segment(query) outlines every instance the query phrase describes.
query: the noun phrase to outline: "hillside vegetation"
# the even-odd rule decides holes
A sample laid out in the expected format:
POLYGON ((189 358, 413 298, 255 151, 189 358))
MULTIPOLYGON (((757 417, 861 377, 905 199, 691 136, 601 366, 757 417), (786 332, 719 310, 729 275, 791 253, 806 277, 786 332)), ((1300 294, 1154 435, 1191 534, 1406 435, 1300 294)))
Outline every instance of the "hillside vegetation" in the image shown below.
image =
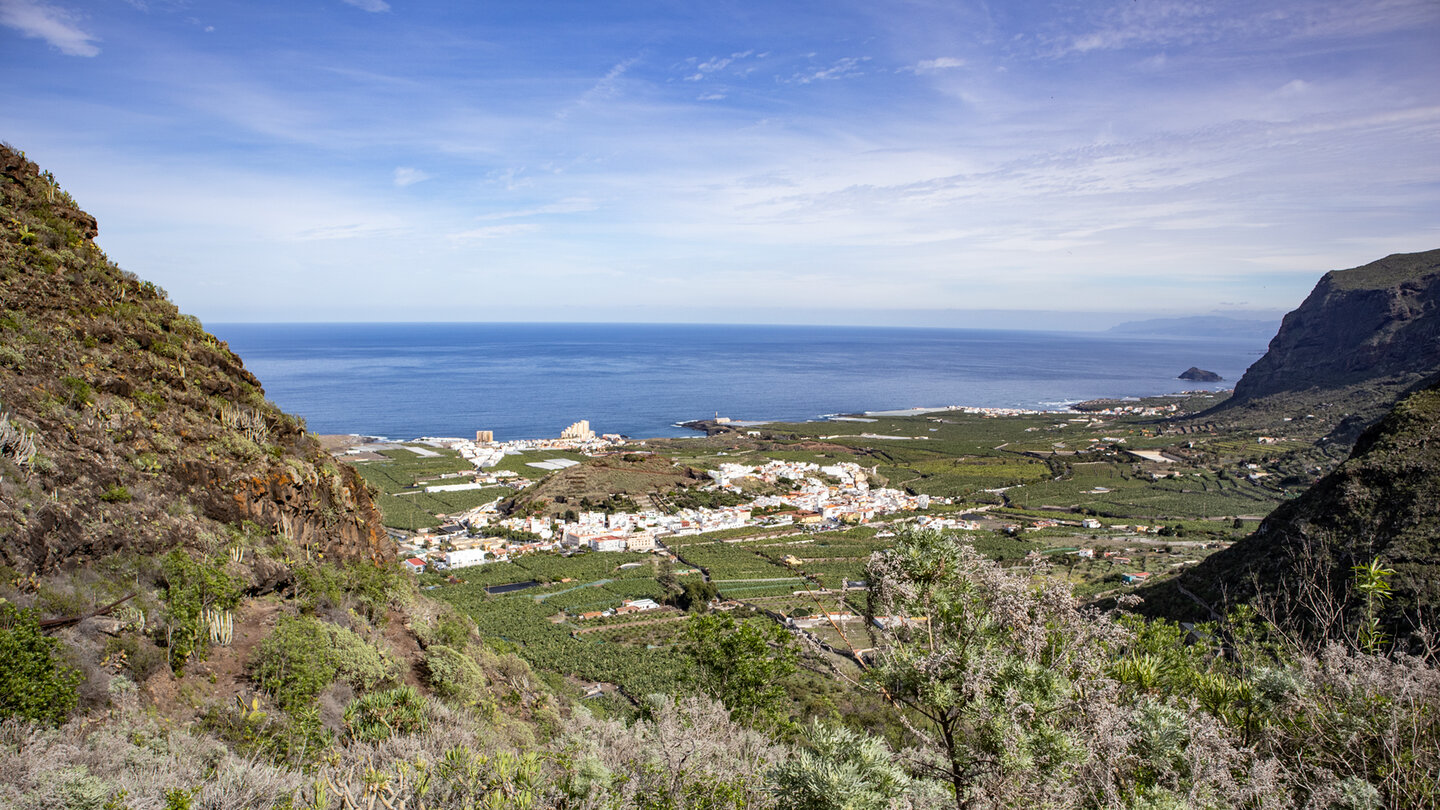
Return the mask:
POLYGON ((99 228, 49 176, 8 146, 0 150, 0 413, 6 451, 0 460, 0 561, 24 573, 41 573, 119 552, 152 553, 177 545, 213 549, 226 543, 226 527, 246 521, 283 536, 286 545, 348 559, 388 560, 394 553, 365 487, 351 469, 335 465, 298 422, 266 401, 262 387, 234 353, 166 299, 164 291, 113 265, 93 242, 99 228))
MULTIPOLYGON (((97 225, 39 168, 8 147, 0 150, 0 758, 0 806, 19 810, 464 809, 821 810, 897 808, 1423 808, 1440 806, 1440 648, 1423 633, 1400 646, 1380 621, 1431 601, 1398 551, 1434 548, 1433 391, 1409 403, 1357 449, 1356 481, 1316 491, 1313 518, 1331 508, 1337 529, 1394 533, 1393 555, 1336 574, 1352 584, 1336 598, 1348 623, 1324 637, 1304 631, 1295 614, 1238 609, 1191 627, 1111 609, 1086 604, 1070 587, 1078 560, 1052 567, 1080 526, 1057 529, 1051 515, 1097 514, 1086 540, 1140 566, 1193 556, 1181 533, 1221 539, 1245 525, 1234 507, 1268 506, 1286 494, 1258 483, 1263 464, 1288 479, 1281 445, 1127 417, 897 418, 875 425, 887 447, 832 425, 782 426, 763 445, 775 458, 864 460, 875 476, 939 496, 968 498, 1006 533, 920 529, 906 517, 825 532, 787 525, 672 537, 673 555, 544 553, 417 577, 399 566, 365 480, 327 456, 298 420, 275 409, 238 358, 150 285, 115 267, 93 244, 97 225), (1163 542, 1118 514, 1168 515, 1163 542), (1126 448, 1163 448, 1176 457, 1144 461, 1126 448), (656 605, 597 616, 640 596, 656 605)), ((664 443, 669 455, 597 458, 521 492, 516 512, 650 499, 680 510, 724 495, 685 485, 738 448, 686 440, 664 443)), ((458 459, 415 465, 397 454, 366 471, 394 499, 458 459)), ((954 516, 958 502, 924 516, 954 516)))
MULTIPOLYGON (((1415 628, 1435 627, 1440 599, 1440 442, 1440 384, 1433 384, 1403 399, 1387 416, 1361 436, 1348 460, 1297 498, 1281 505, 1247 538, 1211 556, 1176 581, 1200 599, 1216 606, 1264 599, 1321 637, 1354 632, 1360 602, 1354 599, 1352 569, 1375 561, 1394 572, 1390 596, 1376 616, 1387 632, 1403 639, 1415 628)), ((1198 615, 1172 584, 1160 584, 1150 598, 1173 615, 1198 615)))

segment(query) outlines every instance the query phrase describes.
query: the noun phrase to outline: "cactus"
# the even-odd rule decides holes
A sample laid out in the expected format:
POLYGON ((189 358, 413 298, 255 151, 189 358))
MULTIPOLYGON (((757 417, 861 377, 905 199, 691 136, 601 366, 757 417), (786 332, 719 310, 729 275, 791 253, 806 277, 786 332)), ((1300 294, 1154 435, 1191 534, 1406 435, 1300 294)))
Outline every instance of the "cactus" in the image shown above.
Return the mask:
POLYGON ((222 646, 229 645, 233 639, 233 615, 231 611, 215 609, 206 607, 202 612, 201 621, 208 626, 209 637, 211 642, 222 646))
MULTIPOLYGON (((242 433, 249 439, 259 445, 268 444, 270 429, 263 414, 256 410, 228 402, 220 411, 220 421, 225 427, 242 433)), ((183 367, 181 371, 183 376, 183 367)))
POLYGON ((145 633, 147 622, 145 611, 132 605, 123 605, 116 613, 116 618, 123 622, 125 628, 140 633, 145 633))
POLYGON ((0 412, 0 456, 10 457, 17 465, 22 467, 30 463, 38 452, 33 434, 25 431, 9 421, 8 413, 0 412))

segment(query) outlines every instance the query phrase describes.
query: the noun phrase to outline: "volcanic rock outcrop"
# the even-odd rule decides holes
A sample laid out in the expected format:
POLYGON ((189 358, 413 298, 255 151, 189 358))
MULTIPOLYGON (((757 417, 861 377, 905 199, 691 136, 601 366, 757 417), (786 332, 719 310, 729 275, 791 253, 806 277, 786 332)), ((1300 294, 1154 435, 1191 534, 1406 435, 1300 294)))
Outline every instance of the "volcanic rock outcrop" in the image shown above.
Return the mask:
POLYGON ((1374 422, 1407 390, 1440 371, 1440 249, 1420 253, 1396 254, 1360 267, 1327 273, 1298 308, 1286 315, 1266 354, 1248 369, 1236 385, 1233 396, 1206 417, 1260 417, 1282 413, 1292 418, 1316 418, 1328 421, 1335 439, 1348 445, 1364 427, 1374 422))
POLYGON ((267 401, 259 382, 228 347, 168 301, 163 290, 116 267, 94 243, 98 225, 55 182, 18 151, 0 146, 0 455, 0 563, 25 573, 83 564, 122 550, 146 554, 181 545, 212 551, 239 542, 271 546, 284 555, 322 554, 331 559, 393 560, 394 551, 367 488, 351 468, 336 464, 305 431, 302 423, 267 401))

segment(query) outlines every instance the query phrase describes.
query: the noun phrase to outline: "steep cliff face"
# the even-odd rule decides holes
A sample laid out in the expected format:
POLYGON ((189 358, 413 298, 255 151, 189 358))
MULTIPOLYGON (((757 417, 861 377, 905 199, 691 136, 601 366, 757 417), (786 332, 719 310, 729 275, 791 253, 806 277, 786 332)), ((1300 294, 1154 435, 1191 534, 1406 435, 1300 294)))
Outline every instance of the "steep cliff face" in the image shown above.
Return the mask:
MULTIPOLYGON (((1351 619, 1359 604, 1350 590, 1354 566, 1368 563, 1376 557, 1394 571, 1394 595, 1382 618, 1392 631, 1403 632, 1423 621, 1433 627, 1440 616, 1440 383, 1433 382, 1402 400, 1382 420, 1361 435, 1350 457, 1301 496, 1277 508, 1251 536, 1210 557, 1180 578, 1178 584, 1211 604, 1250 600, 1262 594, 1288 608, 1299 621, 1312 621, 1316 599, 1342 606, 1351 619)), ((1194 615, 1193 607, 1180 598, 1174 585, 1161 583, 1147 595, 1163 611, 1194 615)))
POLYGON ((53 180, 15 150, 0 146, 0 414, 0 562, 26 573, 79 564, 119 551, 148 553, 177 545, 214 548, 236 533, 263 533, 289 553, 318 552, 333 558, 389 560, 394 552, 365 485, 351 469, 335 464, 295 419, 267 402, 259 383, 234 353, 166 299, 163 291, 114 266, 93 242, 98 227, 53 180))
POLYGON ((1237 385, 1230 404, 1241 405, 1263 397, 1295 392, 1339 390, 1359 385, 1400 390, 1440 370, 1440 250, 1411 254, 1395 254, 1362 267, 1327 273, 1306 300, 1284 319, 1266 354, 1248 369, 1237 385))

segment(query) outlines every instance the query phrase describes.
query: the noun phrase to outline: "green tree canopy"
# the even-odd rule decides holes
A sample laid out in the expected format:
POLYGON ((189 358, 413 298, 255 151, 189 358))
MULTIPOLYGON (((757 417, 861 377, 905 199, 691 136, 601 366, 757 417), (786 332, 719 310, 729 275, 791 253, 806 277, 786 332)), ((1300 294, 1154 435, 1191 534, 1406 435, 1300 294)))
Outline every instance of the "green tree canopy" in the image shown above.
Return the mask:
POLYGON ((59 642, 42 634, 32 611, 20 610, 0 599, 0 718, 13 717, 56 724, 63 722, 77 703, 76 688, 81 679, 80 673, 55 660, 59 642))
POLYGON ((779 682, 796 670, 796 656, 786 631, 767 621, 737 621, 729 614, 693 615, 687 622, 688 651, 699 665, 701 687, 709 694, 723 701, 738 721, 757 725, 781 725, 788 721, 784 708, 786 693, 779 682))

